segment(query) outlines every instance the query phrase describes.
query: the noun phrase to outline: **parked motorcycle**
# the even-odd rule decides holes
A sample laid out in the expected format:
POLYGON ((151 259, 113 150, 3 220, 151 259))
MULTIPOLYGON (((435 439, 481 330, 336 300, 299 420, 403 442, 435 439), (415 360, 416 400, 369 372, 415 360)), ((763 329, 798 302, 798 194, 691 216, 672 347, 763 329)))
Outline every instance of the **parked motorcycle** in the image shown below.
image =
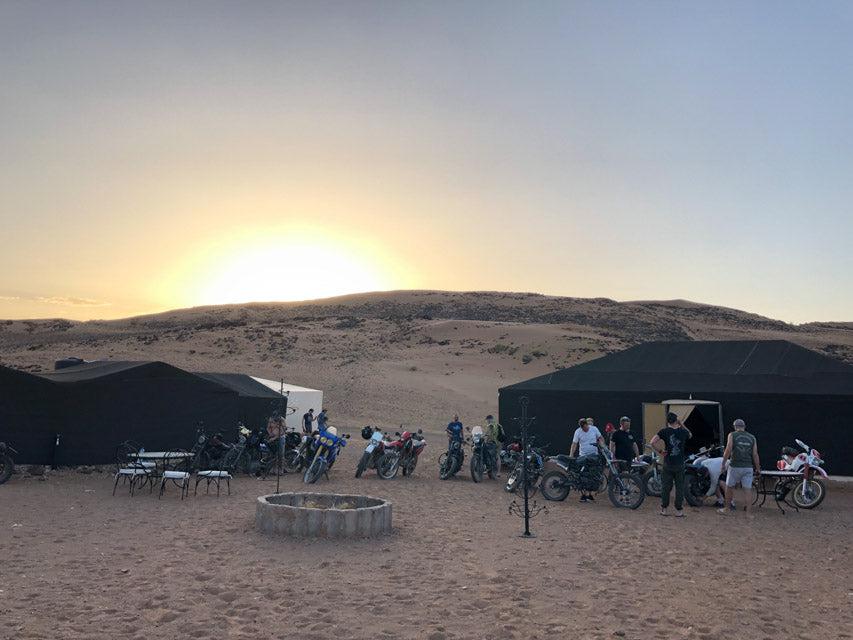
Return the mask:
POLYGON ((285 436, 290 438, 290 445, 286 445, 282 462, 284 470, 289 473, 294 473, 303 472, 313 460, 316 449, 318 431, 310 435, 298 433, 294 431, 285 436))
POLYGON ((486 441, 484 432, 482 426, 474 426, 471 431, 472 453, 470 464, 470 468, 471 476, 474 482, 481 482, 485 472, 490 479, 494 479, 497 471, 496 466, 496 448, 494 444, 486 441))
POLYGON ((417 465, 418 459, 426 446, 426 442, 422 434, 422 430, 418 428, 417 432, 410 432, 405 430, 398 434, 401 445, 400 463, 400 467, 404 476, 408 476, 412 475, 417 465))
POLYGON ((439 461, 439 475, 440 479, 445 480, 454 476, 461 468, 464 462, 465 455, 463 446, 465 441, 461 439, 454 439, 449 442, 447 451, 441 454, 439 461))
POLYGON ((346 445, 349 435, 339 436, 335 427, 330 427, 319 432, 316 437, 316 447, 314 456, 311 463, 306 470, 303 479, 304 483, 309 484, 313 484, 323 475, 331 469, 341 449, 346 445))
POLYGON ((714 495, 722 472, 722 447, 714 446, 707 449, 703 449, 696 453, 689 456, 685 459, 685 499, 690 506, 697 507, 702 505, 706 497, 714 495))
POLYGON ((598 446, 598 453, 574 458, 564 455, 559 455, 548 459, 546 464, 547 470, 542 478, 541 485, 542 494, 546 499, 558 501, 565 500, 572 489, 589 492, 600 492, 605 484, 610 501, 615 507, 637 509, 645 499, 642 478, 633 472, 620 472, 616 467, 608 449, 598 446), (604 482, 605 470, 609 471, 610 479, 604 482))
MULTIPOLYGON (((536 491, 544 470, 545 456, 544 448, 534 446, 535 437, 531 437, 526 459, 529 493, 536 491)), ((520 441, 516 440, 508 446, 509 456, 514 462, 504 487, 505 492, 514 493, 521 487, 523 488, 524 475, 522 461, 524 457, 520 441)))
POLYGON ((367 426, 362 429, 361 434, 368 442, 355 471, 355 477, 359 478, 368 469, 376 469, 379 476, 384 479, 390 479, 394 477, 399 464, 399 456, 398 452, 389 447, 390 443, 387 438, 387 434, 383 433, 380 428, 367 426))
POLYGON ((416 467, 418 457, 423 450, 426 444, 421 434, 421 429, 416 434, 405 430, 401 432, 394 432, 397 439, 386 444, 386 458, 380 467, 379 474, 385 479, 390 479, 394 477, 399 469, 403 469, 403 475, 410 475, 416 467))
POLYGON ((17 451, 5 442, 0 442, 0 484, 2 484, 9 480, 14 471, 14 461, 12 457, 12 454, 18 455, 17 451))
POLYGON ((797 508, 812 509, 816 507, 824 500, 826 493, 826 487, 822 479, 828 478, 827 474, 823 467, 824 461, 820 453, 800 440, 796 439, 799 450, 786 446, 782 448, 781 458, 777 463, 777 470, 799 473, 789 478, 779 478, 776 487, 777 499, 785 499, 790 491, 793 503, 797 508))
POLYGON ((659 498, 662 492, 661 477, 661 465, 659 456, 652 446, 646 444, 644 449, 648 449, 651 453, 642 455, 635 463, 632 463, 632 471, 640 473, 646 495, 659 498))

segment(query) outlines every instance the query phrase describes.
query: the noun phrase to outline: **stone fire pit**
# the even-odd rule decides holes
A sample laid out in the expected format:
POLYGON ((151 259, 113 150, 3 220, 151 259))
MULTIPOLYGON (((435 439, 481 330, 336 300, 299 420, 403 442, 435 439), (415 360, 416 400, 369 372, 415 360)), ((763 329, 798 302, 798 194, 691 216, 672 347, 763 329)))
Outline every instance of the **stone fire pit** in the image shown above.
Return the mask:
POLYGON ((370 537, 390 533, 392 529, 392 507, 389 501, 368 496, 310 493, 279 493, 259 497, 257 501, 255 523, 257 529, 266 533, 299 537, 345 538, 370 537))

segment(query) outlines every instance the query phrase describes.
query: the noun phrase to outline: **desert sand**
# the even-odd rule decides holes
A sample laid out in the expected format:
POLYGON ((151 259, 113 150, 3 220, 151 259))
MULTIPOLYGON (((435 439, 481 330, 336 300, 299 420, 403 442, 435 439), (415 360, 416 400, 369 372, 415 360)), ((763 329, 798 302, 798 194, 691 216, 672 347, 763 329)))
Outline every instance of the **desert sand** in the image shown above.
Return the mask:
MULTIPOLYGON (((783 514, 766 504, 751 523, 743 516, 719 516, 713 508, 687 509, 686 519, 661 518, 650 498, 637 511, 615 510, 602 495, 594 504, 580 504, 574 495, 533 519, 534 540, 521 539, 522 521, 506 512, 511 499, 494 480, 476 484, 463 475, 444 483, 436 477, 437 437, 430 437, 431 450, 413 477, 384 482, 372 474, 357 481, 352 474, 358 450, 350 449, 317 488, 337 492, 362 492, 393 501, 395 533, 389 537, 351 542, 299 541, 269 537, 252 530, 256 496, 274 491, 275 479, 236 478, 230 496, 201 495, 181 501, 173 488, 160 500, 146 492, 130 497, 121 487, 114 498, 108 475, 61 471, 43 479, 15 477, 0 489, 0 555, 4 561, 0 586, 0 639, 197 638, 472 638, 708 639, 853 638, 853 562, 850 532, 853 522, 853 492, 832 486, 825 502, 816 511, 783 514)), ((301 490, 301 478, 285 476, 282 490, 301 490)))
MULTIPOLYGON (((254 499, 274 490, 274 480, 235 479, 232 496, 194 496, 182 502, 174 488, 161 500, 149 494, 112 496, 108 474, 60 470, 40 479, 22 473, 0 488, 0 638, 352 638, 671 638, 704 639, 853 638, 853 560, 850 556, 853 492, 835 485, 817 511, 784 514, 767 504, 749 524, 743 516, 719 516, 713 508, 687 509, 687 519, 661 518, 651 497, 636 511, 616 510, 602 495, 595 504, 581 505, 574 494, 533 520, 534 540, 520 540, 521 521, 507 512, 512 500, 495 481, 475 484, 465 474, 444 483, 436 474, 442 427, 454 411, 469 425, 496 409, 497 387, 650 339, 784 338, 852 362, 853 324, 791 325, 738 311, 676 301, 628 303, 499 293, 406 292, 355 296, 311 303, 263 304, 185 310, 125 320, 77 323, 58 320, 10 321, 0 324, 2 364, 35 371, 51 369, 56 357, 159 359, 190 369, 233 370, 324 389, 333 422, 350 430, 356 438, 319 489, 337 492, 359 492, 393 501, 395 533, 382 539, 346 542, 276 540, 253 531, 254 499), (385 482, 373 475, 357 481, 352 475, 362 446, 356 428, 368 424, 423 426, 430 444, 414 477, 385 482)), ((287 475, 283 490, 300 490, 301 479, 287 475)))

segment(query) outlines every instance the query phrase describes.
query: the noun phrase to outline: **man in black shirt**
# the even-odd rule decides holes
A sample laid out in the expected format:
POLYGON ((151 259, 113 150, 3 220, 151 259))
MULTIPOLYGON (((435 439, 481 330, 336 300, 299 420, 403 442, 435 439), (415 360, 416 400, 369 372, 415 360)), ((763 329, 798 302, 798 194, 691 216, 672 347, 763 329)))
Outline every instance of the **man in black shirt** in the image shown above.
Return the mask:
POLYGON ((661 477, 662 488, 661 501, 661 515, 667 516, 671 490, 675 484, 675 501, 676 517, 684 517, 682 508, 684 492, 685 476, 684 464, 686 456, 686 442, 693 434, 685 427, 674 413, 668 413, 667 418, 667 426, 659 431, 650 442, 651 446, 663 456, 663 461, 661 477))
POLYGON ((303 415, 303 433, 306 435, 311 435, 313 431, 313 423, 316 419, 314 415, 314 410, 312 407, 308 412, 303 415))
POLYGON ((634 437, 630 432, 631 420, 626 416, 620 418, 619 429, 612 434, 610 440, 610 451, 616 461, 623 461, 626 463, 619 465, 626 470, 630 470, 630 462, 635 458, 639 456, 639 450, 634 437))

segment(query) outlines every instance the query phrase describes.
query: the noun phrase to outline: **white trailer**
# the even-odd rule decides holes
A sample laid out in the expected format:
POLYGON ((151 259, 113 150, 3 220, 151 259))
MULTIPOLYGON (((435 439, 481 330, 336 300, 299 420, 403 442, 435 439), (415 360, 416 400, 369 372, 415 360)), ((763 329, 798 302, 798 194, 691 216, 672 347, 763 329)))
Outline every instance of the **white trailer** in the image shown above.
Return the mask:
POLYGON ((302 425, 302 415, 313 407, 315 416, 321 411, 323 403, 323 391, 289 384, 282 382, 251 376, 254 380, 277 392, 280 392, 287 396, 287 407, 286 426, 301 431, 302 425))

